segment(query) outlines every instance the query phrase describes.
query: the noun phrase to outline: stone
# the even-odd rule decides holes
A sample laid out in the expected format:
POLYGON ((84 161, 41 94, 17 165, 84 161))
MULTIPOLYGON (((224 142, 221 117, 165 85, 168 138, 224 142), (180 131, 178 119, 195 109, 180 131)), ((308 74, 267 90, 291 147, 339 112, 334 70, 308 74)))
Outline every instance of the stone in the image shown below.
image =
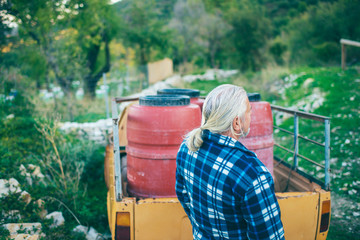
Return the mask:
POLYGON ((314 79, 313 78, 309 78, 307 79, 306 79, 304 83, 303 82, 303 86, 306 88, 309 88, 310 84, 314 82, 314 79))
POLYGON ((23 176, 25 176, 27 172, 27 171, 24 165, 22 164, 21 163, 19 170, 20 170, 20 174, 23 176))
POLYGON ((23 234, 20 234, 16 235, 12 235, 11 234, 10 239, 17 240, 36 240, 40 239, 40 236, 38 235, 23 234))
POLYGON ((80 225, 76 226, 73 230, 74 232, 83 233, 86 235, 88 230, 88 228, 87 227, 82 225, 80 225))
POLYGON ((38 213, 38 214, 42 219, 45 218, 48 213, 49 212, 45 209, 44 205, 45 207, 45 201, 44 201, 40 199, 39 198, 36 202, 35 200, 35 203, 38 207, 40 210, 38 213))
POLYGON ((86 239, 89 240, 97 240, 99 235, 99 233, 92 227, 88 228, 88 227, 81 225, 76 226, 73 230, 74 232, 83 233, 86 235, 86 239))
POLYGON ((29 204, 30 203, 32 199, 30 194, 28 192, 24 191, 22 191, 20 197, 18 198, 22 200, 27 204, 29 204))
POLYGON ((16 221, 21 219, 20 211, 18 210, 9 210, 11 211, 7 212, 2 211, 3 217, 5 219, 16 221))
POLYGON ((12 178, 8 180, 4 179, 0 179, 0 197, 5 196, 6 196, 10 193, 17 193, 21 192, 20 185, 16 179, 12 178))
POLYGON ((41 172, 41 170, 39 166, 36 166, 32 174, 32 175, 37 177, 40 178, 44 178, 44 176, 41 172))
POLYGON ((53 212, 45 216, 45 219, 53 219, 53 224, 49 227, 52 228, 57 227, 64 224, 65 220, 62 214, 62 212, 54 211, 56 212, 53 212))
POLYGON ((29 170, 33 170, 37 167, 36 166, 32 164, 28 164, 28 168, 29 170))
POLYGON ((10 223, 8 224, 4 224, 3 227, 7 229, 10 233, 10 235, 18 235, 18 231, 26 232, 24 233, 27 234, 33 235, 37 234, 37 235, 41 233, 41 223, 10 223))
POLYGON ((86 237, 87 240, 97 240, 98 238, 99 233, 92 227, 90 227, 90 229, 87 234, 86 237))

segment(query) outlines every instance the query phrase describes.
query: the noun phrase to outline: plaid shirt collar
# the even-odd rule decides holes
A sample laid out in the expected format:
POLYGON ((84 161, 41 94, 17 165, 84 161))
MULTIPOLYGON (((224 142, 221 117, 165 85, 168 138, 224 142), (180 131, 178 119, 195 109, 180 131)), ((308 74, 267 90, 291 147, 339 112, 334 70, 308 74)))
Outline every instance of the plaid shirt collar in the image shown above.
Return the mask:
POLYGON ((255 153, 247 149, 242 143, 235 139, 229 136, 221 135, 222 134, 213 133, 206 129, 202 132, 202 136, 204 141, 207 140, 214 142, 218 143, 217 144, 229 147, 236 148, 252 156, 257 157, 255 153))

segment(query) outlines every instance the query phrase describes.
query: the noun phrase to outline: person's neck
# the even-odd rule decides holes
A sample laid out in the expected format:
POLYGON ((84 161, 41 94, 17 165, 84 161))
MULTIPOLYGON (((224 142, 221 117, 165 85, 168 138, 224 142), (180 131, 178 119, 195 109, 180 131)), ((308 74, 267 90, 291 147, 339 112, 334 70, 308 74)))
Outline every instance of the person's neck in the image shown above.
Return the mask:
POLYGON ((239 136, 235 135, 234 137, 234 135, 231 131, 230 129, 229 131, 221 133, 219 134, 230 137, 238 141, 239 140, 239 136))

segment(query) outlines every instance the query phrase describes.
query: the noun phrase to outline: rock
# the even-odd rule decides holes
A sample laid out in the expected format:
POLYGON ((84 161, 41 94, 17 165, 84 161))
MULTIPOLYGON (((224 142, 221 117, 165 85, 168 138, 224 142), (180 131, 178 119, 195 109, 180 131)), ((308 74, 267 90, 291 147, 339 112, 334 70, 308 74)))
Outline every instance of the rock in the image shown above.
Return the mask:
POLYGON ((30 203, 32 199, 30 194, 28 192, 24 191, 22 191, 20 197, 18 198, 22 200, 27 204, 29 204, 30 203))
POLYGON ((96 240, 98 237, 99 233, 92 227, 90 227, 90 229, 87 234, 86 236, 87 240, 96 240))
POLYGON ((12 235, 11 234, 10 239, 17 240, 36 240, 40 239, 40 236, 38 235, 21 234, 20 234, 16 235, 12 235))
POLYGON ((29 170, 33 170, 37 167, 36 166, 32 164, 28 164, 28 168, 29 170))
POLYGON ((74 232, 83 233, 86 235, 86 239, 89 240, 97 240, 99 235, 99 233, 92 227, 90 227, 90 230, 88 227, 81 225, 76 226, 73 230, 74 232))
POLYGON ((0 179, 0 197, 5 196, 6 196, 10 193, 17 193, 21 192, 20 185, 16 179, 12 178, 8 180, 4 179, 0 179))
POLYGON ((13 114, 9 114, 11 115, 6 116, 6 119, 12 119, 16 116, 13 114))
POLYGON ((10 235, 18 235, 18 231, 21 231, 27 234, 32 235, 39 235, 41 232, 41 223, 12 223, 8 224, 4 224, 3 227, 7 229, 10 233, 10 235))
POLYGON ((43 200, 39 199, 36 202, 35 200, 35 204, 39 207, 40 211, 38 214, 42 219, 45 218, 48 213, 48 211, 44 208, 45 204, 45 202, 43 200))
POLYGON ((24 165, 22 164, 21 163, 19 170, 20 170, 20 174, 23 176, 25 176, 27 172, 27 171, 24 165))
POLYGON ((26 180, 28 184, 29 185, 31 186, 33 182, 32 183, 32 179, 30 173, 27 172, 27 170, 23 164, 21 164, 19 170, 20 170, 20 174, 23 176, 26 176, 26 180))
POLYGON ((87 227, 82 225, 80 225, 76 226, 73 230, 74 232, 83 233, 86 235, 88 230, 88 228, 87 227))
POLYGON ((32 175, 37 177, 40 178, 44 178, 44 175, 42 174, 39 166, 35 166, 35 168, 33 172, 32 171, 32 175))
POLYGON ((2 211, 3 217, 5 219, 16 221, 21 219, 20 211, 18 210, 9 210, 11 211, 7 212, 2 211))
POLYGON ((62 214, 62 212, 61 212, 55 211, 57 212, 53 212, 45 216, 45 219, 53 219, 53 224, 49 227, 52 228, 57 227, 64 224, 65 220, 62 214))
POLYGON ((353 212, 353 216, 355 217, 359 217, 360 216, 360 212, 353 212))
POLYGON ((304 87, 307 88, 311 85, 310 84, 314 82, 314 79, 312 78, 308 78, 308 80, 307 78, 303 84, 304 87))
POLYGON ((18 240, 36 240, 40 239, 40 236, 38 235, 21 234, 20 234, 16 235, 10 236, 11 239, 18 240))

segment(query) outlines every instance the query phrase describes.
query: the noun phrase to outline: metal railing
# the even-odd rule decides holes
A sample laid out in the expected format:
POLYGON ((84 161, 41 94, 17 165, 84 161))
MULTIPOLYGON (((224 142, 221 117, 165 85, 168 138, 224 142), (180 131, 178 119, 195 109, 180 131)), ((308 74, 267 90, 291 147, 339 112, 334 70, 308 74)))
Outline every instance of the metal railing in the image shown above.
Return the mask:
POLYGON ((282 128, 274 125, 274 128, 286 133, 292 135, 294 140, 293 150, 287 148, 277 143, 273 144, 281 149, 293 154, 294 158, 293 169, 298 169, 298 158, 301 158, 311 163, 312 164, 322 168, 325 170, 325 189, 330 191, 330 118, 323 116, 290 109, 274 105, 271 105, 272 110, 278 111, 293 115, 294 119, 294 131, 292 132, 282 128), (321 143, 314 140, 308 138, 299 134, 299 118, 309 119, 324 123, 324 143, 321 143), (324 147, 324 156, 325 164, 323 165, 309 158, 299 154, 299 146, 298 142, 299 138, 300 138, 313 144, 324 147))
POLYGON ((121 172, 121 164, 120 151, 119 140, 118 121, 118 117, 117 102, 115 98, 113 98, 112 101, 112 110, 113 130, 113 146, 114 154, 115 172, 114 177, 115 175, 115 191, 116 201, 121 201, 123 197, 123 193, 121 179, 122 179, 121 172))

